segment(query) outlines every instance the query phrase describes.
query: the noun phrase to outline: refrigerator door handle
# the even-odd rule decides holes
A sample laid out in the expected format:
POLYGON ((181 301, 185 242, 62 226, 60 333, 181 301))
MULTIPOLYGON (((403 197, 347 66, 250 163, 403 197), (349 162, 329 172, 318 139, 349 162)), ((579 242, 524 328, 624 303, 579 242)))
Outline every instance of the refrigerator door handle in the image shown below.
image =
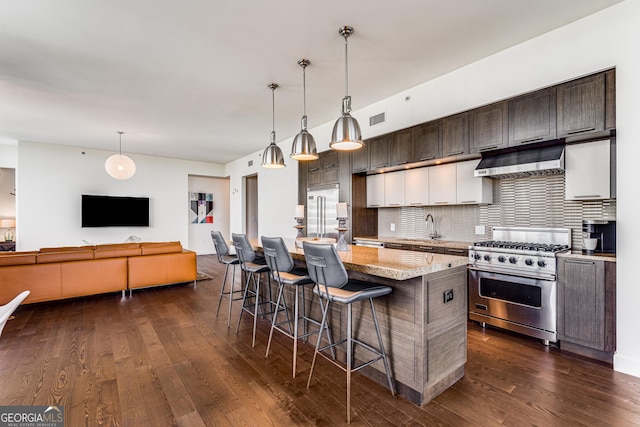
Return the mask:
POLYGON ((321 196, 317 196, 316 199, 316 237, 320 237, 320 222, 321 202, 321 196))
POLYGON ((320 202, 321 207, 320 214, 320 225, 319 229, 320 237, 325 237, 326 219, 325 220, 326 210, 326 197, 322 196, 320 202))

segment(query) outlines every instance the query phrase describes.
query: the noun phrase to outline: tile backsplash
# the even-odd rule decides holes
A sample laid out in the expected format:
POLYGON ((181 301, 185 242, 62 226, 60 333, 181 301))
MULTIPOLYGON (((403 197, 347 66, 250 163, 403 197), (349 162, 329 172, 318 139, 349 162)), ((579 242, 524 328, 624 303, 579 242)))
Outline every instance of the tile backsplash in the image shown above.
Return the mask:
POLYGON ((378 215, 379 236, 384 237, 428 239, 431 231, 431 224, 427 227, 425 219, 429 213, 434 217, 436 230, 443 240, 463 241, 470 242, 481 240, 491 240, 491 226, 550 227, 572 228, 572 247, 577 250, 582 249, 582 219, 603 219, 616 220, 616 200, 592 201, 565 201, 565 174, 498 179, 493 180, 494 204, 481 206, 473 205, 432 206, 392 208, 379 208, 378 215), (475 235, 475 226, 485 226, 485 235, 475 235), (391 225, 395 223, 395 231, 391 231, 391 225))

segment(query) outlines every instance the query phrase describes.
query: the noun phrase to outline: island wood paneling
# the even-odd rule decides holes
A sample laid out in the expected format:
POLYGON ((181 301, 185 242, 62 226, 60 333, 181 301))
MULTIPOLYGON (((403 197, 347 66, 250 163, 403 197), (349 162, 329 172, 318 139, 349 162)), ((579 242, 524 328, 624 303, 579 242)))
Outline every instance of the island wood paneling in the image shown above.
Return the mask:
MULTIPOLYGON (((463 376, 466 359, 466 321, 467 317, 466 288, 466 266, 461 266, 407 280, 397 281, 371 276, 361 273, 349 272, 350 277, 371 281, 393 287, 394 291, 386 297, 375 301, 385 347, 391 359, 391 364, 394 380, 399 383, 398 394, 420 405, 424 405, 463 376), (446 289, 454 292, 454 299, 444 304, 443 293, 446 289), (413 297, 413 303, 407 299, 413 297)), ((359 308, 363 311, 354 311, 358 320, 353 323, 369 326, 360 329, 369 342, 377 342, 368 309, 359 308)), ((364 373, 382 384, 386 381, 382 364, 374 364, 364 373), (373 369, 378 371, 377 376, 370 373, 373 369)))

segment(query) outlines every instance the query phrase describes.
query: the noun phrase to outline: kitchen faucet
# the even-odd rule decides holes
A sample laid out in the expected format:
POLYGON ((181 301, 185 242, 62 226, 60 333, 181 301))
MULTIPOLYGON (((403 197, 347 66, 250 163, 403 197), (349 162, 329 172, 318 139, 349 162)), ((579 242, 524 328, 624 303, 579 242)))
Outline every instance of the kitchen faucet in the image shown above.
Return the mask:
POLYGON ((429 236, 431 239, 436 239, 440 237, 435 229, 435 222, 433 217, 430 213, 426 216, 425 220, 426 224, 426 228, 428 229, 429 219, 431 219, 432 228, 430 233, 429 236))

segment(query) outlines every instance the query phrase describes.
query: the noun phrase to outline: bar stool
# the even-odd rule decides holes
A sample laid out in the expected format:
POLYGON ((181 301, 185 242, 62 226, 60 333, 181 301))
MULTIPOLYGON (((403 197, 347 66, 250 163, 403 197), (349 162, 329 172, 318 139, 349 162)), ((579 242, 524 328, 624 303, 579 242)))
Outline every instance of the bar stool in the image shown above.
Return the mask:
MULTIPOLYGON (((260 277, 262 273, 269 272, 269 268, 263 258, 256 257, 256 254, 246 235, 242 234, 232 233, 232 239, 244 276, 245 281, 242 300, 242 305, 236 329, 236 333, 238 333, 243 312, 246 312, 254 317, 253 322, 252 347, 255 347, 255 341, 258 313, 258 307, 262 308, 262 315, 269 314, 264 312, 262 305, 267 304, 271 304, 271 299, 269 295, 269 301, 261 301, 260 288, 260 277), (253 311, 251 305, 247 305, 247 298, 254 298, 253 311), (249 289, 253 283, 253 290, 249 289)), ((268 290, 270 295, 270 278, 268 274, 268 290)))
POLYGON ((338 342, 329 344, 321 348, 321 334, 318 337, 308 381, 307 388, 309 388, 314 370, 317 355, 320 355, 347 372, 347 423, 350 423, 351 373, 382 359, 385 369, 391 394, 395 395, 394 385, 384 347, 374 306, 373 299, 379 297, 387 295, 393 291, 390 287, 348 278, 345 268, 333 245, 317 244, 304 242, 303 247, 308 270, 311 278, 315 283, 314 292, 319 295, 322 311, 322 318, 321 329, 327 327, 327 316, 331 302, 347 305, 347 323, 346 338, 338 342), (372 317, 378 340, 379 348, 375 348, 368 344, 363 342, 352 336, 352 304, 366 299, 370 302, 372 317), (353 367, 353 347, 356 343, 377 356, 372 359, 357 366, 353 367), (346 344, 346 367, 322 352, 342 344, 346 344), (326 304, 322 304, 322 300, 326 300, 326 304))
MULTIPOLYGON (((271 272, 271 277, 278 285, 278 294, 275 306, 265 357, 268 357, 274 329, 293 339, 293 379, 296 375, 298 340, 320 332, 320 329, 308 332, 307 323, 311 323, 320 328, 321 323, 313 318, 307 317, 305 305, 305 285, 314 285, 309 275, 307 269, 295 267, 293 260, 282 238, 278 237, 261 237, 266 262, 271 272), (283 290, 286 285, 294 287, 294 317, 290 319, 283 290), (285 312, 286 320, 278 322, 277 317, 281 310, 285 312), (303 333, 299 334, 299 321, 303 321, 303 333), (283 328, 284 323, 288 325, 288 330, 283 328), (300 304, 303 308, 300 315, 300 304), (300 302, 300 293, 303 298, 300 302)), ((332 342, 330 331, 327 327, 327 337, 330 343, 332 342)))
POLYGON ((211 231, 211 235, 214 245, 217 257, 219 263, 225 265, 225 269, 216 315, 218 317, 223 296, 229 299, 227 326, 230 327, 230 321, 232 309, 232 302, 239 300, 243 297, 234 298, 234 294, 242 294, 242 289, 234 290, 235 286, 235 277, 236 267, 240 262, 237 256, 231 255, 229 253, 229 248, 220 231, 211 231), (229 266, 232 266, 231 286, 229 290, 225 291, 226 284, 229 266))

